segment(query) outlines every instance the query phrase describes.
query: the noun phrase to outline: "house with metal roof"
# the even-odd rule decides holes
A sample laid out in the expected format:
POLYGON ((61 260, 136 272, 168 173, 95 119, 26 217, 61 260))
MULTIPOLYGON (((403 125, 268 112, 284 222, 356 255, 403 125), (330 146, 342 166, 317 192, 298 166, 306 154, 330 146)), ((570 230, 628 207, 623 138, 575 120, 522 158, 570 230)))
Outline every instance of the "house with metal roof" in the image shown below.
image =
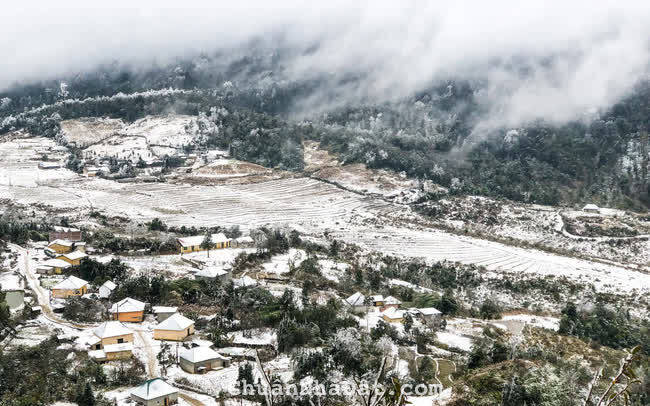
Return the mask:
POLYGON ((147 381, 143 384, 131 391, 131 399, 141 405, 148 406, 167 406, 177 403, 179 393, 178 389, 169 384, 160 378, 155 378, 147 381))
MULTIPOLYGON (((198 236, 194 236, 178 238, 177 241, 180 246, 180 254, 193 252, 204 251, 205 249, 201 247, 202 244, 205 238, 202 234, 198 236)), ((230 247, 231 243, 231 239, 226 237, 224 233, 217 233, 211 235, 211 241, 212 245, 209 249, 217 249, 226 248, 230 247)))
POLYGON ((189 373, 200 374, 213 370, 228 367, 231 359, 220 354, 207 346, 200 346, 182 351, 179 355, 179 362, 182 369, 189 373))
POLYGON ((112 319, 127 322, 142 322, 144 318, 144 313, 146 305, 145 303, 132 298, 126 298, 113 304, 109 310, 112 319))
POLYGON ((109 280, 100 286, 99 291, 99 297, 105 299, 109 298, 113 292, 116 288, 116 284, 109 280))
POLYGON ((179 313, 176 313, 154 327, 154 339, 160 340, 181 341, 194 333, 194 321, 191 320, 183 316, 179 313))
POLYGON ((132 356, 133 344, 133 332, 125 326, 120 321, 106 321, 93 330, 94 337, 89 343, 90 348, 89 357, 102 361, 109 361, 115 359, 129 358, 132 356))
POLYGON ((52 297, 66 299, 73 296, 81 296, 87 293, 88 289, 88 282, 80 278, 74 276, 70 276, 52 287, 51 290, 52 297))

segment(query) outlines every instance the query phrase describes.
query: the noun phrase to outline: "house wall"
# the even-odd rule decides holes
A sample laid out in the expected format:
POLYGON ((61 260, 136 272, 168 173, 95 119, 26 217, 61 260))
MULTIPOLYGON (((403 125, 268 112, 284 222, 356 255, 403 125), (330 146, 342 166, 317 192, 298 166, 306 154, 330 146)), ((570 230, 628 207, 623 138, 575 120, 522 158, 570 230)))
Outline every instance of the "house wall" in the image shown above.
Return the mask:
POLYGON ((50 242, 58 239, 64 240, 77 241, 81 241, 81 237, 82 235, 81 231, 71 232, 60 232, 52 231, 50 232, 49 233, 49 240, 50 242))
POLYGON ((51 290, 52 296, 56 298, 68 298, 74 296, 81 296, 87 293, 87 284, 80 289, 76 290, 54 289, 51 290))
POLYGON ((106 353, 106 360, 109 361, 119 359, 127 359, 132 357, 132 351, 120 351, 118 352, 114 352, 106 353))
POLYGON ((72 248, 70 245, 70 247, 58 244, 54 244, 54 245, 47 246, 58 254, 63 254, 67 253, 72 252, 72 248))
POLYGON ((181 341, 188 336, 188 329, 190 330, 189 335, 194 334, 194 325, 191 325, 189 328, 182 331, 162 330, 154 329, 154 339, 161 340, 177 341, 181 341))
POLYGON ((101 340, 102 347, 103 346, 110 345, 119 343, 119 339, 122 339, 124 343, 129 342, 133 342, 133 333, 129 333, 124 335, 112 337, 108 337, 101 340))
POLYGON ((10 309, 14 309, 20 307, 24 302, 24 291, 20 290, 12 290, 10 291, 5 291, 5 301, 7 305, 8 305, 10 309))
POLYGON ((81 258, 73 260, 70 259, 64 256, 60 256, 62 257, 57 257, 57 259, 60 259, 66 262, 67 262, 73 266, 77 266, 80 265, 81 259, 81 258))
MULTIPOLYGON (((206 251, 199 245, 195 246, 191 246, 185 247, 181 246, 180 252, 183 253, 197 252, 206 251)), ((214 244, 210 249, 212 250, 217 249, 228 248, 232 245, 231 244, 228 240, 228 242, 218 243, 214 244)))
POLYGON ((149 400, 145 400, 134 395, 131 395, 131 398, 140 404, 146 406, 165 406, 165 399, 169 399, 167 404, 173 404, 177 403, 178 399, 178 393, 167 395, 167 396, 149 400))
POLYGON ((208 360, 204 362, 196 363, 192 363, 180 357, 180 365, 183 370, 189 373, 197 373, 198 369, 205 366, 207 373, 207 371, 225 367, 225 361, 220 359, 208 360))
POLYGON ((382 317, 384 321, 394 323, 401 323, 403 322, 403 318, 398 318, 392 319, 384 315, 382 317))
POLYGON ((142 311, 138 312, 126 312, 114 313, 112 314, 112 318, 113 320, 117 320, 125 322, 142 322, 144 317, 144 313, 145 312, 142 311))

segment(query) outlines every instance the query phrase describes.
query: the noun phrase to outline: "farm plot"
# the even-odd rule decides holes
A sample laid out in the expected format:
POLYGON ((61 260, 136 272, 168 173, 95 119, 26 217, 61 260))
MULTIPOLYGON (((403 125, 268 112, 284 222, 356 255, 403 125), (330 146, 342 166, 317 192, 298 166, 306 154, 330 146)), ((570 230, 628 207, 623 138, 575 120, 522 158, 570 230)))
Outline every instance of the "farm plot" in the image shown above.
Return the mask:
POLYGON ((630 293, 647 294, 650 290, 650 275, 622 267, 561 256, 530 249, 523 249, 489 241, 455 235, 435 230, 425 230, 421 231, 397 227, 386 227, 381 230, 368 228, 334 233, 336 238, 349 241, 354 241, 370 250, 383 252, 395 255, 424 258, 429 261, 448 261, 480 265, 493 272, 485 273, 486 277, 500 277, 500 271, 505 271, 543 276, 563 276, 580 283, 593 283, 598 291, 626 294, 630 293))
POLYGON ((52 169, 40 169, 37 164, 47 158, 48 163, 63 166, 65 155, 51 139, 40 137, 25 138, 19 137, 6 137, 0 144, 0 186, 34 187, 72 178, 77 176, 72 172, 64 168, 52 169))
POLYGON ((59 185, 56 199, 49 195, 50 190, 35 189, 27 193, 23 190, 12 190, 14 198, 23 203, 46 203, 56 207, 92 208, 101 210, 110 215, 120 215, 146 222, 158 216, 169 224, 194 226, 239 225, 245 229, 266 225, 300 225, 311 229, 328 227, 336 221, 342 221, 355 213, 387 206, 381 202, 343 191, 335 187, 316 180, 305 178, 284 179, 260 183, 241 185, 195 186, 160 183, 136 184, 122 184, 105 180, 80 178, 76 181, 59 185))

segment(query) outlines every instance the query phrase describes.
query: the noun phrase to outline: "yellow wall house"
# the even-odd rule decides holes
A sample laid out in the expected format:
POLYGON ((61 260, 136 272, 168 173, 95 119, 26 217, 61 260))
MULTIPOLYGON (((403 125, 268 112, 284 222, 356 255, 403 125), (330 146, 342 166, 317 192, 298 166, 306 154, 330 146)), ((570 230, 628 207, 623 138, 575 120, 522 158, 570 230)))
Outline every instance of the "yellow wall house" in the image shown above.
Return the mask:
POLYGON ((142 322, 144 318, 145 303, 131 298, 126 298, 114 304, 109 310, 112 319, 127 322, 142 322))
POLYGON ((64 272, 62 271, 72 266, 68 262, 58 259, 51 259, 46 261, 36 269, 38 273, 55 274, 60 274, 64 272))
POLYGON ((88 255, 81 251, 74 251, 69 253, 68 253, 57 256, 56 259, 59 259, 67 262, 71 265, 74 266, 78 266, 83 258, 87 257, 88 255))
POLYGON ((94 338, 90 343, 89 357, 93 358, 99 361, 108 361, 118 359, 130 358, 132 356, 133 344, 133 332, 126 327, 119 321, 109 321, 103 323, 93 330, 94 338))
POLYGON ((178 313, 174 314, 156 326, 154 330, 154 339, 160 340, 181 341, 190 335, 194 334, 194 322, 178 313))
MULTIPOLYGON (((180 238, 177 240, 180 246, 181 253, 188 253, 193 252, 204 251, 201 245, 205 238, 205 236, 192 236, 188 237, 180 238)), ((218 249, 227 248, 231 246, 231 239, 227 238, 223 233, 211 234, 211 239, 213 246, 209 249, 218 249)))
POLYGON ((73 296, 81 296, 87 293, 88 287, 88 282, 84 280, 74 276, 70 276, 53 287, 52 286, 51 291, 52 297, 57 298, 61 298, 66 299, 73 296))
POLYGON ((393 307, 391 307, 382 313, 382 317, 386 322, 395 323, 402 323, 404 320, 404 312, 403 310, 399 310, 393 307))
POLYGON ((73 247, 74 243, 72 241, 57 239, 48 244, 48 248, 49 248, 58 254, 63 254, 68 253, 73 251, 73 247))

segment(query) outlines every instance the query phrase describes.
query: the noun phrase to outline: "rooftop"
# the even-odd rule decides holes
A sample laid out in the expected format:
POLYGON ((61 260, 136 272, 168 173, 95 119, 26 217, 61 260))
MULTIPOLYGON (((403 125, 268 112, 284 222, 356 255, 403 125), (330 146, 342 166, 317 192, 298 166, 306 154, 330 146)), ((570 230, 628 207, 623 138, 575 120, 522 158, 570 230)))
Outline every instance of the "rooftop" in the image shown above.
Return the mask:
POLYGON ((126 298, 114 304, 113 304, 109 311, 111 313, 120 313, 139 312, 144 311, 146 305, 145 303, 132 298, 126 298))
POLYGON ((69 277, 55 285, 52 289, 55 290, 73 290, 80 289, 84 286, 88 284, 88 282, 80 278, 73 276, 69 276, 69 277))
POLYGON ((93 330, 93 332, 97 337, 102 338, 106 338, 132 334, 132 331, 126 327, 119 321, 108 321, 103 323, 93 330))
MULTIPOLYGON (((178 241, 183 247, 200 246, 204 240, 206 236, 200 235, 198 236, 194 236, 179 238, 178 241)), ((222 233, 211 234, 211 240, 213 244, 230 241, 231 240, 222 233)))
POLYGON ((199 346, 180 352, 180 358, 188 361, 192 363, 199 363, 215 359, 221 359, 226 360, 231 359, 221 355, 209 347, 205 346, 199 346))
POLYGON ((132 391, 131 394, 141 399, 145 400, 149 400, 154 399, 176 393, 178 393, 178 389, 172 386, 160 378, 155 378, 145 382, 143 385, 139 386, 132 391))
POLYGON ((181 331, 186 329, 195 323, 193 321, 187 318, 178 313, 176 313, 171 316, 160 323, 154 328, 157 330, 164 330, 181 331))

